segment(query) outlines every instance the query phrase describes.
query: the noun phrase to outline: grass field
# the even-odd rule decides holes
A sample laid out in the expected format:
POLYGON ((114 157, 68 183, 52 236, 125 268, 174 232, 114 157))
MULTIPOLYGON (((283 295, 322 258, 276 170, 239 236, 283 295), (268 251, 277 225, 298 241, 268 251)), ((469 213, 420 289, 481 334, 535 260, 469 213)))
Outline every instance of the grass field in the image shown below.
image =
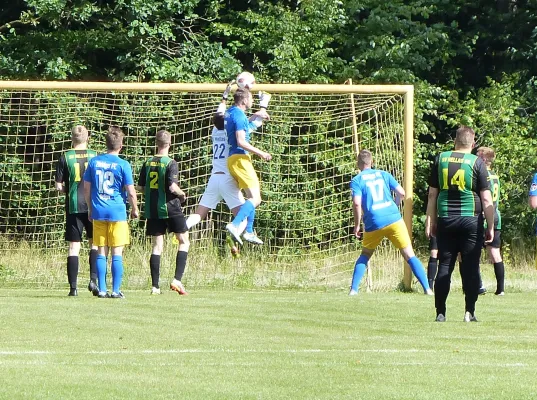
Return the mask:
POLYGON ((480 322, 467 324, 462 322, 464 307, 460 291, 452 293, 448 301, 447 323, 434 323, 433 298, 413 293, 363 293, 353 298, 340 291, 311 292, 289 291, 193 291, 190 296, 180 297, 169 291, 154 298, 145 291, 126 291, 126 300, 96 299, 84 290, 78 298, 67 298, 65 290, 0 289, 0 368, 1 374, 0 399, 97 399, 101 398, 158 399, 177 398, 196 399, 537 399, 537 337, 534 318, 537 293, 511 293, 501 298, 489 294, 479 298, 476 314, 480 322))

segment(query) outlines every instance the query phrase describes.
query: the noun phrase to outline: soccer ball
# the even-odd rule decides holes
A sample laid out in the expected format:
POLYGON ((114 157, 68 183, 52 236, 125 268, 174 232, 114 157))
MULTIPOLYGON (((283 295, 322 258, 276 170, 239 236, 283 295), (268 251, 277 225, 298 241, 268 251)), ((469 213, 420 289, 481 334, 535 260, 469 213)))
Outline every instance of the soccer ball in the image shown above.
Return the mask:
POLYGON ((255 83, 255 78, 253 74, 249 72, 245 71, 239 74, 236 79, 237 84, 239 88, 251 90, 253 87, 255 83))

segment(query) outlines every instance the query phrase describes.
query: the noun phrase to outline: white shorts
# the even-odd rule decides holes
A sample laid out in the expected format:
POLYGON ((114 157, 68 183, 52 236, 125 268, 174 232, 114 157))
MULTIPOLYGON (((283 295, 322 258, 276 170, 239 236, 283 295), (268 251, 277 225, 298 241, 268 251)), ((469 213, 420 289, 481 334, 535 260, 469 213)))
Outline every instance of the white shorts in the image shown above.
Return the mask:
POLYGON ((239 188, 235 180, 231 175, 221 174, 212 174, 199 204, 210 209, 214 209, 222 199, 223 199, 230 210, 245 203, 244 197, 239 188))

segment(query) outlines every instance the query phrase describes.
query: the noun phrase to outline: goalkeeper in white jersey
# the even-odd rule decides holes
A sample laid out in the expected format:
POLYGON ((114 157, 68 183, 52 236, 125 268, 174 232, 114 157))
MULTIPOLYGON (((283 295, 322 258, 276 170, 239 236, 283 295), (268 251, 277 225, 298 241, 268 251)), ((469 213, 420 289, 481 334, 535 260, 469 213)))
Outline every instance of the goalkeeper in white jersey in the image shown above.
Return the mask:
MULTIPOLYGON (((230 82, 225 90, 220 104, 213 118, 214 124, 211 136, 213 153, 212 154, 212 172, 208 183, 194 214, 190 215, 187 219, 187 226, 189 229, 197 224, 202 220, 206 218, 210 210, 214 209, 220 201, 224 200, 226 204, 235 216, 245 201, 244 197, 235 180, 231 175, 227 166, 227 160, 229 153, 228 137, 224 125, 224 116, 226 109, 226 101, 230 93, 233 82, 230 82)), ((262 125, 263 120, 269 118, 266 109, 270 100, 271 95, 261 91, 259 95, 261 110, 253 114, 250 118, 249 126, 251 131, 254 131, 262 125)), ((247 220, 244 220, 239 229, 242 233, 246 227, 247 220)))

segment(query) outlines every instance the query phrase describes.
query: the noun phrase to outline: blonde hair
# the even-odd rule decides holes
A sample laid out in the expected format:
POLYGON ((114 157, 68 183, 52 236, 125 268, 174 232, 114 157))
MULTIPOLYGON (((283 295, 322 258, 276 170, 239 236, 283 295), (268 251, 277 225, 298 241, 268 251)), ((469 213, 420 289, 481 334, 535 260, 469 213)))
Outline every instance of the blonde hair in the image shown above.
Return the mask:
POLYGON ((158 148, 162 148, 167 146, 171 144, 171 135, 168 131, 164 130, 159 130, 156 134, 156 144, 158 148))
POLYGON ((89 133, 88 135, 88 130, 83 126, 81 125, 77 125, 72 128, 71 133, 72 142, 74 146, 85 143, 88 139, 89 133))
POLYGON ((110 126, 106 135, 106 146, 109 151, 116 151, 122 148, 123 142, 124 134, 122 130, 117 126, 110 126))
POLYGON ((477 156, 481 158, 488 164, 492 163, 493 160, 494 162, 495 156, 495 152, 492 148, 483 146, 477 149, 477 156))

